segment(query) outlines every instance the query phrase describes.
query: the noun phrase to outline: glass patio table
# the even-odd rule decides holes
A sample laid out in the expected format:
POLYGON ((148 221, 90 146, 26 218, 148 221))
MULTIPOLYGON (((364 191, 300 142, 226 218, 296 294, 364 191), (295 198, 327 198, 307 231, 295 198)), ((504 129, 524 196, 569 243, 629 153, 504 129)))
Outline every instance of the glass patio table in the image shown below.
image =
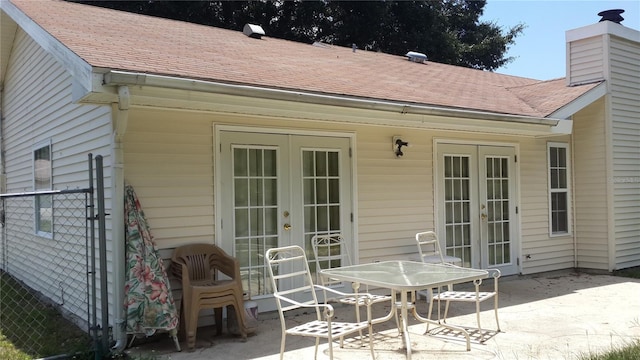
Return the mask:
MULTIPOLYGON (((466 337, 467 351, 470 351, 470 338, 468 333, 464 328, 432 320, 419 315, 414 305, 409 303, 409 294, 419 290, 431 289, 452 284, 484 279, 488 277, 488 272, 484 270, 465 268, 441 264, 431 264, 420 262, 397 260, 399 261, 387 261, 355 265, 321 270, 322 275, 344 281, 391 289, 393 296, 400 292, 400 307, 401 313, 399 329, 406 349, 406 358, 411 360, 411 344, 408 329, 408 314, 410 309, 415 319, 420 321, 444 327, 461 332, 466 337)), ((397 310, 392 308, 390 315, 384 319, 390 319, 397 310)))

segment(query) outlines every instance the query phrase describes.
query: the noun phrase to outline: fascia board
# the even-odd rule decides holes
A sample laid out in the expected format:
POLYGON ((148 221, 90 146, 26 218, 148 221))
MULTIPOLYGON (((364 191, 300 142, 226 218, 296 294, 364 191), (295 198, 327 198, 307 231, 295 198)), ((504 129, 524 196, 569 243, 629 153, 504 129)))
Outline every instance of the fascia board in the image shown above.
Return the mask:
POLYGON ((580 96, 549 115, 548 118, 557 119, 568 119, 576 113, 594 102, 599 99, 603 96, 607 94, 607 83, 603 81, 603 82, 586 92, 580 96))
POLYGON ((87 92, 91 91, 92 83, 92 66, 85 61, 23 13, 23 12, 8 0, 0 0, 0 9, 4 12, 40 46, 47 52, 53 56, 74 78, 74 83, 87 92))
POLYGON ((379 100, 355 98, 326 94, 319 94, 277 89, 260 88, 247 85, 220 83, 147 74, 125 72, 113 70, 104 74, 103 90, 119 86, 129 86, 131 90, 131 106, 157 106, 209 111, 243 112, 268 116, 287 114, 293 117, 307 118, 315 107, 325 109, 315 114, 321 114, 311 120, 331 121, 330 117, 325 117, 327 109, 332 109, 344 122, 364 123, 378 125, 444 129, 456 131, 470 131, 488 133, 511 134, 527 136, 549 136, 558 135, 556 127, 563 120, 494 113, 461 109, 442 108, 410 103, 402 103, 379 100))

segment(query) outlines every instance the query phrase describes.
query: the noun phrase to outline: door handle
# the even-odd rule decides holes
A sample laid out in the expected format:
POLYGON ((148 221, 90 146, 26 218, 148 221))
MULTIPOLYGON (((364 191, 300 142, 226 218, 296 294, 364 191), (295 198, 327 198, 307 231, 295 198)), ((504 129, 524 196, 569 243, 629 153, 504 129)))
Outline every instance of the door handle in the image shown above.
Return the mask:
POLYGON ((289 231, 291 229, 291 225, 287 223, 285 223, 283 227, 284 227, 284 230, 289 231))
POLYGON ((480 216, 482 220, 486 220, 487 218, 487 214, 483 213, 482 212, 480 216))

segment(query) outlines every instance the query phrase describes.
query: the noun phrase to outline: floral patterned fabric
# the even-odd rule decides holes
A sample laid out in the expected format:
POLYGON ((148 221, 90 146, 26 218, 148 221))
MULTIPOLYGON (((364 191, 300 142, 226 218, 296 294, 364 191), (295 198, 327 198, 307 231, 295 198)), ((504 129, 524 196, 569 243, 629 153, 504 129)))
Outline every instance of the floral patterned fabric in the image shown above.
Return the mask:
POLYGON ((125 185, 125 224, 126 228, 125 237, 126 274, 124 307, 126 316, 126 333, 131 334, 139 334, 143 333, 149 336, 154 334, 156 330, 171 330, 177 328, 178 320, 176 308, 166 271, 162 260, 159 256, 143 211, 132 186, 125 185))

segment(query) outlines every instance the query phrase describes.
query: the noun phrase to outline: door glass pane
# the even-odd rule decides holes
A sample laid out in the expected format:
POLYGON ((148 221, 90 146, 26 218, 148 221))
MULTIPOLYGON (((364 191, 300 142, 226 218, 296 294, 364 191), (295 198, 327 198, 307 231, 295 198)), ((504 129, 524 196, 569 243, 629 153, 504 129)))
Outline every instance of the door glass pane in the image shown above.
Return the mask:
POLYGON ((248 160, 247 149, 235 148, 233 156, 234 160, 234 176, 246 176, 248 169, 248 160))
POLYGON ((264 161, 263 159, 264 167, 264 176, 272 176, 270 177, 276 176, 277 172, 277 165, 276 152, 274 151, 267 151, 263 153, 264 157, 264 161))
POLYGON ((249 152, 249 167, 248 171, 250 176, 258 176, 263 174, 262 163, 262 158, 263 152, 259 150, 255 149, 251 149, 249 152))
POLYGON ((234 222, 234 253, 240 263, 240 268, 244 291, 253 296, 265 295, 273 292, 269 285, 268 276, 263 259, 263 255, 268 248, 277 246, 278 216, 278 191, 277 150, 270 148, 240 147, 234 147, 232 160, 233 164, 234 222))
POLYGON ((494 266, 504 265, 510 263, 510 254, 506 253, 510 249, 509 216, 510 201, 509 186, 509 165, 507 157, 487 156, 485 159, 485 164, 487 168, 491 167, 491 171, 487 170, 486 186, 487 190, 487 220, 488 266, 494 266))
POLYGON ((445 169, 444 173, 445 223, 445 253, 453 256, 460 257, 465 266, 471 266, 471 241, 470 234, 471 218, 470 213, 471 199, 469 159, 466 155, 445 155, 444 159, 445 169))
POLYGON ((339 179, 330 179, 329 182, 328 197, 329 195, 329 202, 333 204, 338 204, 340 201, 339 179))
POLYGON ((311 205, 315 204, 315 193, 316 195, 315 186, 315 182, 313 178, 305 178, 307 179, 303 179, 303 190, 304 204, 307 205, 307 204, 311 205))
POLYGON ((316 163, 315 169, 316 171, 316 176, 326 176, 327 174, 327 159, 326 152, 322 151, 317 151, 316 153, 315 151, 316 163))
POLYGON ((340 184, 340 166, 339 161, 340 151, 322 149, 324 150, 302 150, 302 164, 304 207, 304 239, 309 253, 310 239, 317 234, 332 234, 341 233, 342 223, 340 184))
POLYGON ((338 152, 330 152, 327 154, 328 160, 327 159, 328 175, 334 177, 340 176, 339 175, 339 161, 338 152))
POLYGON ((247 179, 234 179, 234 193, 235 203, 240 206, 244 206, 248 205, 248 200, 249 196, 248 191, 249 188, 247 179))
POLYGON ((328 203, 328 186, 327 179, 323 178, 320 178, 316 180, 316 202, 320 204, 324 204, 328 203))
POLYGON ((308 177, 312 177, 314 173, 315 163, 314 157, 314 153, 310 151, 303 151, 303 175, 305 178, 308 177))

